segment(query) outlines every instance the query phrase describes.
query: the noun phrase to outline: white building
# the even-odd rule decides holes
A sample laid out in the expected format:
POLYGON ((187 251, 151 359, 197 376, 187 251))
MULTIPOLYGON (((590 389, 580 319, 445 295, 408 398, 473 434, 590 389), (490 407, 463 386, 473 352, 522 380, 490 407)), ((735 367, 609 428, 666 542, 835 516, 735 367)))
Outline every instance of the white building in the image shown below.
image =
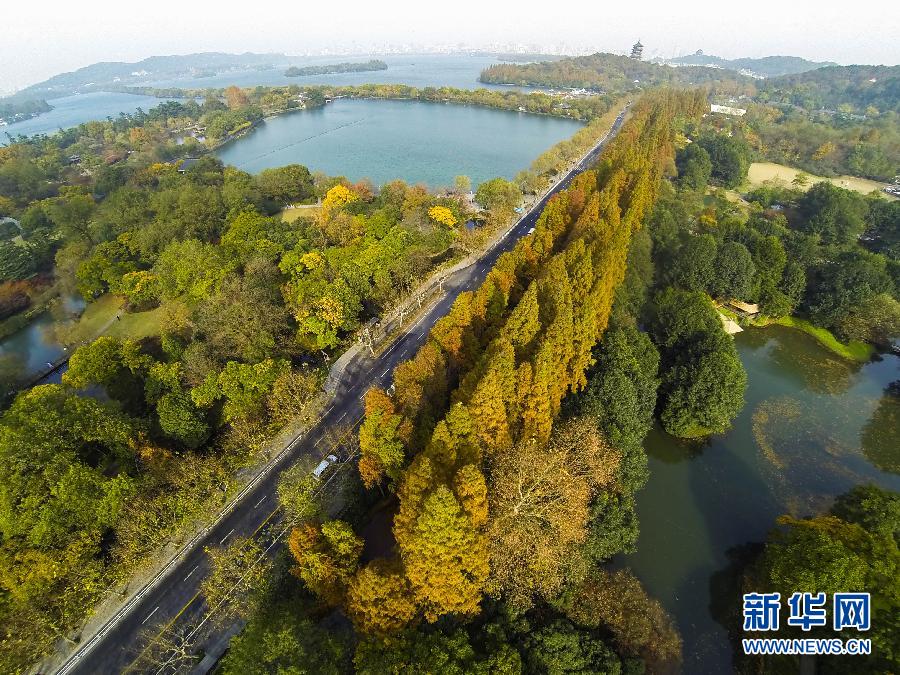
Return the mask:
POLYGON ((747 110, 745 109, 737 108, 726 106, 711 104, 710 108, 711 112, 715 113, 719 113, 736 116, 742 116, 746 114, 747 110))

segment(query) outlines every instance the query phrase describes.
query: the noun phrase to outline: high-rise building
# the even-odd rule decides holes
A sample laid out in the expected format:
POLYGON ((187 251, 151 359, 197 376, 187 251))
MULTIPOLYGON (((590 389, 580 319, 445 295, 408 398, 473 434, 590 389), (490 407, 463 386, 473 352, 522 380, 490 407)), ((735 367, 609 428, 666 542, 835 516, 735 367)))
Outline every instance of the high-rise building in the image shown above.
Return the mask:
POLYGON ((639 39, 633 46, 631 51, 630 58, 638 60, 641 60, 642 58, 643 45, 641 43, 639 39))

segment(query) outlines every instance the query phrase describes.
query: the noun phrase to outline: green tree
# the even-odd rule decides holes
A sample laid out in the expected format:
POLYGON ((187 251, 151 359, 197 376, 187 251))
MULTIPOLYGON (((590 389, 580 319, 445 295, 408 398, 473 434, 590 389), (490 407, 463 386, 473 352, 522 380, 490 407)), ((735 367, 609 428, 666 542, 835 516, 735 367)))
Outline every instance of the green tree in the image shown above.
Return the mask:
POLYGON ((233 268, 233 264, 225 258, 218 247, 193 239, 177 241, 166 246, 156 263, 153 270, 159 280, 162 293, 166 298, 174 298, 185 295, 192 300, 205 300, 214 295, 227 275, 233 268))
POLYGON ((321 628, 313 621, 303 615, 304 608, 301 603, 292 604, 281 602, 272 607, 267 607, 253 617, 245 628, 230 642, 228 650, 220 664, 223 675, 340 675, 346 672, 350 664, 347 644, 333 631, 321 628))
POLYGON ((893 283, 887 271, 887 261, 883 256, 859 250, 843 252, 833 261, 819 267, 810 281, 807 293, 806 303, 811 317, 816 324, 830 328, 835 328, 850 314, 878 294, 893 291, 893 283))
POLYGON ((667 275, 671 282, 681 288, 691 291, 706 291, 713 284, 717 260, 717 245, 715 239, 708 234, 697 236, 689 236, 678 249, 677 256, 672 267, 668 270, 667 275))
POLYGON ((305 523, 316 519, 324 515, 324 509, 317 492, 321 485, 321 481, 310 473, 309 468, 301 463, 294 466, 283 473, 277 487, 277 491, 279 502, 284 509, 288 521, 295 524, 305 523))
POLYGON ((746 373, 730 338, 720 330, 716 333, 710 333, 690 348, 689 354, 663 376, 663 406, 660 418, 667 432, 680 437, 693 437, 725 432, 743 407, 747 380, 746 373))
POLYGON ((753 283, 756 272, 755 266, 750 252, 744 244, 733 241, 722 243, 717 253, 714 266, 714 272, 710 280, 709 289, 713 295, 720 298, 746 300, 750 299, 753 293, 753 283))
POLYGON ((312 177, 308 169, 304 166, 297 164, 292 164, 286 166, 264 170, 257 175, 256 182, 263 196, 281 205, 289 203, 305 201, 314 195, 314 187, 312 177))
POLYGON ((697 142, 707 153, 711 162, 711 177, 713 181, 727 188, 735 188, 745 179, 749 166, 750 151, 745 141, 737 137, 711 133, 701 137, 697 142))
POLYGON ((870 342, 882 345, 889 345, 894 337, 900 336, 900 303, 888 293, 882 293, 865 299, 861 304, 849 307, 846 313, 837 326, 839 334, 846 339, 853 339, 870 342))
POLYGON ((358 675, 381 675, 385 673, 393 673, 397 675, 412 675, 416 673, 438 673, 449 675, 513 675, 521 672, 521 660, 517 651, 510 646, 501 645, 485 654, 478 652, 465 631, 459 628, 449 633, 441 631, 426 632, 419 630, 406 632, 388 642, 372 639, 361 641, 357 647, 354 662, 358 675))
POLYGON ((578 628, 567 621, 560 619, 531 633, 526 639, 524 647, 524 659, 527 673, 545 673, 549 675, 566 675, 570 674, 591 675, 598 673, 617 675, 622 672, 622 665, 615 652, 592 631, 578 628))
POLYGON ((112 405, 74 395, 61 385, 40 385, 16 397, 12 406, 0 418, 0 479, 4 487, 0 492, 0 532, 7 541, 18 539, 40 547, 64 547, 66 543, 86 535, 97 542, 104 531, 115 524, 128 497, 134 492, 134 481, 125 474, 107 476, 103 468, 131 461, 130 446, 136 434, 134 420, 117 411, 112 405))
POLYGON ((797 219, 795 226, 801 231, 819 236, 824 244, 848 245, 855 243, 866 227, 865 220, 868 210, 865 199, 855 192, 838 187, 827 181, 823 181, 814 185, 798 200, 797 219))
POLYGON ((27 245, 19 245, 11 241, 0 241, 0 282, 13 281, 25 279, 33 273, 35 268, 34 261, 27 245))
POLYGON ((180 391, 170 392, 163 395, 156 404, 157 413, 160 427, 167 436, 176 440, 187 448, 194 449, 203 444, 209 438, 210 428, 206 423, 202 412, 198 410, 188 395, 180 391))
POLYGON ((712 163, 709 155, 705 149, 697 143, 691 143, 676 154, 676 165, 678 172, 678 183, 680 188, 684 190, 701 191, 705 190, 712 173, 712 163))
POLYGON ((588 385, 578 402, 580 412, 591 417, 614 447, 640 447, 652 423, 658 385, 659 353, 648 336, 631 324, 611 328, 604 336, 594 355, 596 364, 590 375, 588 385))

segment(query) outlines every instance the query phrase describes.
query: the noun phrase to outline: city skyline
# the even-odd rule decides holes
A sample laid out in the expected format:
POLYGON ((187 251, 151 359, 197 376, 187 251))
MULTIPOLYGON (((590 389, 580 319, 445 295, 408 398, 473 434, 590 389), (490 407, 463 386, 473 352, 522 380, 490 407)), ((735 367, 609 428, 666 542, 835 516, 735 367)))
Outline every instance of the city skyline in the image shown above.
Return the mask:
POLYGON ((533 51, 574 55, 598 52, 627 53, 639 37, 645 46, 645 58, 667 58, 702 51, 726 58, 790 55, 820 61, 895 65, 900 57, 895 37, 900 33, 900 18, 872 1, 856 5, 854 14, 806 0, 788 5, 767 0, 756 3, 751 14, 707 0, 680 6, 651 0, 638 7, 591 7, 548 13, 545 3, 524 0, 513 10, 463 0, 450 11, 426 10, 408 0, 401 0, 386 8, 353 1, 343 4, 340 16, 326 6, 285 7, 263 1, 254 5, 255 11, 237 17, 217 11, 214 3, 199 0, 186 12, 182 4, 166 0, 122 14, 121 7, 107 0, 91 2, 90 12, 57 0, 29 5, 19 4, 4 10, 5 40, 0 43, 0 58, 5 66, 0 76, 0 91, 8 92, 101 61, 135 62, 151 56, 208 52, 277 52, 289 55, 318 54, 367 54, 440 51, 456 47, 489 51, 533 51))

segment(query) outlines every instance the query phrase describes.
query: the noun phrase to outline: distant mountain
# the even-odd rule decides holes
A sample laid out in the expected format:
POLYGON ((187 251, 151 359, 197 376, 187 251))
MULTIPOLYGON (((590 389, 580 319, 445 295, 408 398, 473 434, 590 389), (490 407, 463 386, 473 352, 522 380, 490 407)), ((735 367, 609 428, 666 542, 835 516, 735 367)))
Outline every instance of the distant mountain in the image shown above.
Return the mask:
POLYGON ((881 112, 893 111, 900 113, 900 66, 876 66, 854 65, 850 66, 828 66, 804 73, 768 79, 758 83, 758 100, 769 103, 798 106, 810 110, 837 110, 842 106, 849 106, 859 114, 864 114, 870 105, 881 112))
POLYGON ((835 62, 816 62, 793 56, 770 56, 759 58, 749 58, 727 59, 698 51, 694 54, 662 60, 666 64, 685 66, 707 66, 727 69, 737 71, 749 71, 758 76, 769 77, 802 73, 828 66, 837 66, 835 62))
POLYGON ((235 70, 268 69, 288 63, 291 59, 283 54, 259 54, 255 53, 233 54, 211 52, 185 55, 155 56, 136 62, 99 62, 74 71, 57 75, 44 81, 30 86, 1 101, 8 102, 57 98, 87 91, 102 91, 105 87, 141 84, 156 80, 185 76, 202 77, 235 70))

